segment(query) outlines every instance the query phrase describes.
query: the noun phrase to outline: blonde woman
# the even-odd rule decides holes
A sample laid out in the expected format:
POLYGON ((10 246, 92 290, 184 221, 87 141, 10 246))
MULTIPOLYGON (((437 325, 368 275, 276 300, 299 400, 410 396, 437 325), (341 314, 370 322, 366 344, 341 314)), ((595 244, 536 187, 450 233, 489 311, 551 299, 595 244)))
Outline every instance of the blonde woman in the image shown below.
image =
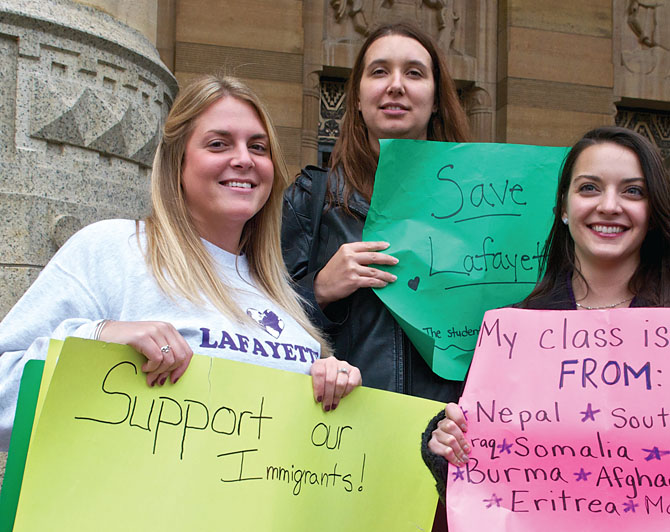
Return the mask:
POLYGON ((0 325, 0 450, 8 447, 20 377, 26 360, 45 358, 49 338, 82 337, 131 345, 148 359, 142 368, 150 386, 177 381, 186 370, 193 352, 313 375, 314 398, 328 411, 362 381, 358 369, 331 356, 328 346, 307 319, 298 296, 291 290, 281 256, 280 233, 282 194, 290 182, 274 129, 262 102, 245 86, 235 79, 205 76, 181 91, 166 120, 163 137, 156 153, 152 175, 152 213, 145 221, 109 220, 95 223, 78 232, 63 246, 0 325))

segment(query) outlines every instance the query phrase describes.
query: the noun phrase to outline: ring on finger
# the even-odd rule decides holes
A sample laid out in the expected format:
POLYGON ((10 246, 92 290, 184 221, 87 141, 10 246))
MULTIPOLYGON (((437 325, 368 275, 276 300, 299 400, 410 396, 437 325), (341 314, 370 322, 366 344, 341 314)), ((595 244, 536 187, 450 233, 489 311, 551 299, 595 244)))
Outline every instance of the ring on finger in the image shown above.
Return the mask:
POLYGON ((336 371, 339 373, 343 373, 348 375, 349 373, 349 369, 345 368, 340 368, 336 371))
POLYGON ((161 347, 160 350, 162 353, 166 354, 171 350, 171 346, 169 344, 165 344, 167 345, 161 347))

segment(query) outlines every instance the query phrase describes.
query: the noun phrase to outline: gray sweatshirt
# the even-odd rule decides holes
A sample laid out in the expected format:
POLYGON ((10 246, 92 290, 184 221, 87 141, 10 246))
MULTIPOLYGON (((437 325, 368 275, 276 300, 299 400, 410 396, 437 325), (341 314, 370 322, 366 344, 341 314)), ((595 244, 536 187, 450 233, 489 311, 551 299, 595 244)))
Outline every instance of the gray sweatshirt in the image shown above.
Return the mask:
POLYGON ((173 299, 160 290, 144 259, 145 238, 141 222, 138 242, 135 222, 131 220, 107 220, 90 225, 76 233, 56 254, 33 284, 0 324, 0 450, 7 450, 9 442, 20 381, 24 365, 29 359, 45 359, 49 338, 63 339, 69 336, 91 338, 99 321, 106 318, 122 321, 162 321, 171 323, 186 339, 194 353, 224 358, 307 374, 313 361, 319 357, 320 345, 285 311, 259 291, 251 281, 245 256, 235 256, 203 240, 204 245, 211 255, 225 284, 231 287, 235 301, 258 325, 239 323, 223 315, 210 305, 203 308, 184 299, 173 299))

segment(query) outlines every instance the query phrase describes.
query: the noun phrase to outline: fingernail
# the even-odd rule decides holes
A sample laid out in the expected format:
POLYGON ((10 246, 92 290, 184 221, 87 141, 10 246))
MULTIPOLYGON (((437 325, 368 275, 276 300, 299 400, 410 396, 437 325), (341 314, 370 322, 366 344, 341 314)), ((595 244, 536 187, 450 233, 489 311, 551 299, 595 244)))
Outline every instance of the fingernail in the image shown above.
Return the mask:
POLYGON ((460 427, 463 431, 467 431, 467 426, 466 424, 462 424, 460 427))
POLYGON ((153 387, 154 387, 154 386, 156 382, 155 380, 151 382, 150 386, 153 387))
POLYGON ((324 410, 327 412, 330 411, 331 406, 330 408, 330 406, 325 406, 324 410))
POLYGON ((470 451, 470 449, 469 444, 468 446, 467 444, 463 446, 464 451, 467 453, 471 452, 470 451))
POLYGON ((395 256, 394 259, 394 264, 397 264, 399 262, 399 258, 398 260, 395 256))
POLYGON ((322 396, 318 396, 317 398, 317 402, 322 402, 322 396))
POLYGON ((178 377, 171 383, 175 384, 179 381, 180 377, 178 377))
POLYGON ((161 386, 164 385, 167 379, 167 376, 163 377, 160 381, 160 384, 161 386))
POLYGON ((397 276, 393 275, 392 276, 392 280, 395 281, 397 280, 397 276))
POLYGON ((464 456, 461 456, 460 460, 462 463, 466 463, 470 460, 469 459, 466 455, 462 455, 464 456))
POLYGON ((335 410, 337 407, 339 403, 335 403, 332 407, 332 410, 335 410))

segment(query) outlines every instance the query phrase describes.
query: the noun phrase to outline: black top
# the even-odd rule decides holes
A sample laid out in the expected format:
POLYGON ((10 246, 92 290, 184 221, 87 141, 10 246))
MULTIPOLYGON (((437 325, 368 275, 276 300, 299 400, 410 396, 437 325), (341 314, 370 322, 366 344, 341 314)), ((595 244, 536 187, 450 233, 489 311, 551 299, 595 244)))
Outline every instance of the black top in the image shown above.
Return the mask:
POLYGON ((355 191, 347 205, 354 215, 348 214, 342 206, 342 182, 331 176, 328 185, 331 193, 336 199, 331 206, 324 203, 317 235, 318 241, 313 243, 312 180, 326 179, 326 171, 315 167, 306 167, 285 195, 282 234, 282 248, 288 271, 296 283, 298 291, 308 303, 307 309, 311 320, 325 332, 338 358, 345 360, 359 368, 365 385, 370 387, 447 402, 457 401, 462 389, 463 382, 446 380, 436 375, 416 350, 393 317, 371 288, 360 288, 344 299, 331 303, 323 312, 316 302, 313 285, 315 276, 337 251, 342 244, 361 241, 363 228, 369 208, 368 202, 355 191), (315 263, 310 272, 308 267, 312 244, 318 246, 315 263))

